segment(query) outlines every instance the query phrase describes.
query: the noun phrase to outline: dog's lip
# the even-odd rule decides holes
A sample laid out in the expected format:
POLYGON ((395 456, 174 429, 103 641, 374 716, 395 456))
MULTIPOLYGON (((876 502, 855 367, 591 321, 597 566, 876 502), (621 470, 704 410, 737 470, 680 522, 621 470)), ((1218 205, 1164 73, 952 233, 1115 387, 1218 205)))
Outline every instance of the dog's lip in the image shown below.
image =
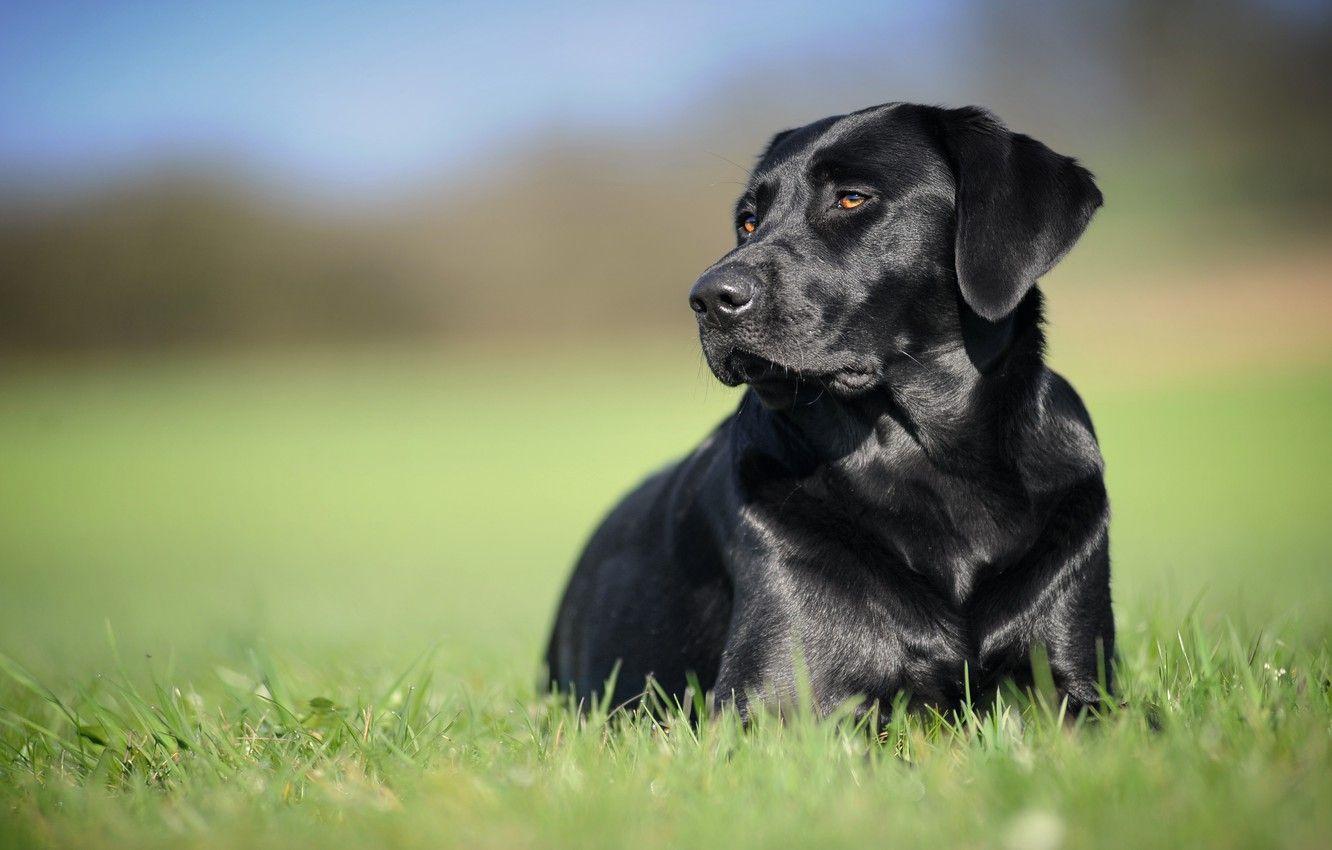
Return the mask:
POLYGON ((751 369, 744 368, 739 369, 743 382, 753 386, 788 386, 804 382, 812 382, 832 386, 849 391, 863 390, 875 381, 875 373, 870 369, 851 364, 832 369, 812 371, 793 368, 742 349, 734 349, 728 358, 735 366, 735 361, 741 360, 745 366, 755 365, 763 371, 750 376, 751 369))
POLYGON ((875 374, 870 370, 854 368, 849 368, 833 373, 829 380, 833 381, 849 390, 860 390, 869 387, 875 380, 875 374))

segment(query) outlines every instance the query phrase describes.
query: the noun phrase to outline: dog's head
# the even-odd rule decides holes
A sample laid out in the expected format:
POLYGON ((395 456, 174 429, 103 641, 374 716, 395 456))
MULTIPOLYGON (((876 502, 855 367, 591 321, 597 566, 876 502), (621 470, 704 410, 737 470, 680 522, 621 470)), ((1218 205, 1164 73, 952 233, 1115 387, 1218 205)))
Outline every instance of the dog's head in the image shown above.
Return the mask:
POLYGON ((887 104, 777 134, 763 153, 735 209, 737 246, 709 268, 693 287, 689 301, 697 316, 704 353, 716 377, 729 385, 751 383, 765 401, 788 398, 799 381, 842 396, 854 396, 885 383, 890 365, 958 337, 966 323, 1002 324, 1037 282, 1076 242, 1102 198, 1087 170, 1027 136, 1011 132, 985 110, 887 104))

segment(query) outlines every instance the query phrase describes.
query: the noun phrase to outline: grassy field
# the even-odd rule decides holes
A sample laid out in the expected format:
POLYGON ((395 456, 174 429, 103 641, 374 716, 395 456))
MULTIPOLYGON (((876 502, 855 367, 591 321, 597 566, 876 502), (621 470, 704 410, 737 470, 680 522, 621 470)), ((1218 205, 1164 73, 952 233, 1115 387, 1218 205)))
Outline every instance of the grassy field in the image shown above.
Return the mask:
POLYGON ((1050 704, 1019 701, 988 717, 895 717, 882 735, 806 718, 740 732, 730 717, 699 725, 593 713, 584 722, 535 695, 535 674, 556 596, 592 523, 634 479, 692 445, 736 400, 702 371, 687 338, 675 344, 538 349, 498 356, 479 349, 10 366, 0 378, 0 846, 48 847, 611 847, 878 845, 962 847, 1327 847, 1332 830, 1332 580, 1328 476, 1332 471, 1332 353, 1318 345, 1274 358, 1234 358, 1233 339, 1159 363, 1145 337, 1120 360, 1060 344, 1053 351, 1088 400, 1102 437, 1115 516, 1112 529, 1124 707, 1096 723, 1070 729, 1050 704))

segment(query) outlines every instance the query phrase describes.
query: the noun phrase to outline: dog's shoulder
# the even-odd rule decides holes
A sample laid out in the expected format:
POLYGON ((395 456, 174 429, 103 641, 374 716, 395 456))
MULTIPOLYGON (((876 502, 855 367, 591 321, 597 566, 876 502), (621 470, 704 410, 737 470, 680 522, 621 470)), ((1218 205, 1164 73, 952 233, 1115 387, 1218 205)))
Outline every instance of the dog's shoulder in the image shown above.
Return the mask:
POLYGON ((1088 410, 1080 395, 1072 385, 1063 375, 1047 368, 1045 386, 1045 409, 1058 417, 1067 417, 1083 429, 1095 443, 1096 432, 1088 410))
POLYGON ((1042 489, 1057 489, 1102 476, 1104 465, 1093 423, 1083 400, 1068 380, 1056 372, 1046 369, 1043 378, 1037 406, 1037 414, 1023 447, 1022 466, 1026 477, 1042 489))

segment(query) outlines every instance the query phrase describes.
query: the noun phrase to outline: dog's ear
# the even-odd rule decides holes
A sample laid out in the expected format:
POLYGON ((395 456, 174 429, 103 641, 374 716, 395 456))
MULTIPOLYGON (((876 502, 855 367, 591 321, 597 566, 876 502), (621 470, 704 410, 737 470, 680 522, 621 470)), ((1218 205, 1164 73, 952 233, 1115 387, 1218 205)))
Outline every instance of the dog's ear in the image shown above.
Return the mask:
POLYGON ((994 322, 1008 315, 1034 285, 1077 241, 1103 198, 1090 173, 1070 157, 1059 155, 1031 137, 1010 131, 990 113, 974 106, 960 109, 939 110, 939 133, 953 170, 956 187, 955 267, 963 299, 979 316, 994 322))

